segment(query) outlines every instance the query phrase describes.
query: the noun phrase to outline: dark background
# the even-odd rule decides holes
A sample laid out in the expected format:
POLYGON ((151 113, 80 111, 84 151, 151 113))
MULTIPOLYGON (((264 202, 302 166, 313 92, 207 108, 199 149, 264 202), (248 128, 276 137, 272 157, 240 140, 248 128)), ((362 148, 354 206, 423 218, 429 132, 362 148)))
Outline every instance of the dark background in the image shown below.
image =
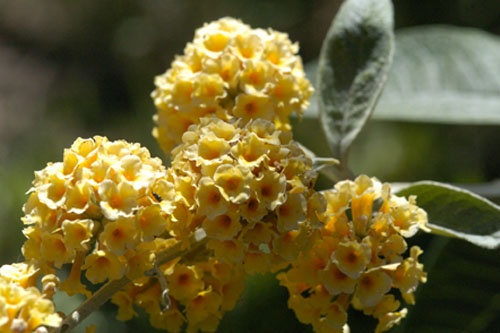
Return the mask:
MULTIPOLYGON (((155 110, 149 95, 153 88, 153 78, 167 69, 175 54, 182 53, 185 44, 192 39, 195 29, 212 20, 225 16, 237 17, 253 27, 268 27, 288 33, 291 40, 300 42, 300 53, 305 63, 316 58, 327 30, 341 2, 329 0, 268 0, 246 1, 224 0, 185 0, 99 1, 77 0, 0 0, 0 265, 21 259, 19 250, 24 240, 22 235, 21 210, 33 177, 33 171, 41 169, 50 161, 61 161, 63 149, 80 136, 107 135, 111 140, 122 139, 139 142, 150 149, 155 156, 163 156, 151 134, 153 124, 151 118, 155 110)), ((386 122, 371 122, 354 145, 352 160, 354 170, 376 176, 385 181, 406 181, 429 179, 452 182, 488 181, 500 177, 500 139, 497 126, 456 126, 386 122)), ((251 278, 245 296, 235 311, 226 315, 219 328, 219 332, 308 332, 311 328, 299 324, 286 306, 287 291, 279 287, 271 275, 251 278)), ((424 24, 450 24, 477 28, 500 35, 500 0, 397 0, 395 4, 396 29, 424 24)), ((114 321, 115 309, 110 305, 101 313, 88 320, 100 324, 98 331, 139 331, 149 327, 144 318, 125 324, 114 321)), ((448 242, 429 236, 420 236, 415 241, 426 245, 470 254, 477 250, 479 256, 492 256, 488 267, 499 266, 498 251, 485 253, 456 241, 448 242)), ((471 329, 459 325, 451 331, 487 332, 495 327, 500 302, 493 299, 480 303, 489 310, 471 329)), ((453 259, 438 258, 437 254, 423 259, 443 263, 435 281, 475 281, 473 277, 462 277, 446 265, 453 259)), ((363 332, 372 322, 350 313, 352 332, 363 332)), ((296 126, 296 140, 305 140, 312 128, 296 126)), ((66 312, 79 301, 65 299, 60 301, 66 312)), ((448 311, 460 321, 459 309, 448 311)), ((469 303, 459 306, 469 313, 468 307, 475 307, 469 303)), ((425 287, 431 295, 433 283, 429 282, 425 287)), ((416 319, 411 319, 406 328, 410 331, 416 319)), ((322 142, 307 142, 311 146, 322 146, 322 142)), ((497 288, 487 295, 494 296, 500 292, 497 288)), ((434 326, 425 330, 446 331, 434 326)), ((331 186, 324 181, 319 187, 331 186)), ((446 300, 440 306, 446 310, 446 300)))

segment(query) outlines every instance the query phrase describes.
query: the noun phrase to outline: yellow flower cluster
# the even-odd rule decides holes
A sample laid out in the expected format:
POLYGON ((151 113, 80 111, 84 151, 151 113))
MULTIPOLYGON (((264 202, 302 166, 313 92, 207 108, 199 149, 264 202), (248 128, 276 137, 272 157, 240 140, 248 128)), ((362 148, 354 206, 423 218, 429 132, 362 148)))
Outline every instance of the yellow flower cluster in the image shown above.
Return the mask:
POLYGON ((213 258, 203 261, 198 261, 194 263, 183 262, 178 259, 160 266, 160 271, 165 275, 169 290, 168 294, 170 307, 166 310, 165 305, 161 302, 163 289, 160 282, 153 278, 142 278, 127 286, 125 290, 117 293, 112 297, 112 302, 119 306, 118 320, 128 320, 137 315, 134 309, 134 305, 143 308, 149 314, 150 322, 153 327, 171 332, 214 332, 218 325, 224 313, 233 309, 244 289, 245 278, 243 272, 234 265, 218 261, 213 258))
POLYGON ((224 262, 242 264, 247 273, 264 272, 281 268, 297 257, 301 250, 306 246, 311 235, 323 226, 317 215, 326 210, 326 199, 312 189, 317 175, 312 169, 311 161, 291 138, 291 133, 276 130, 274 124, 264 119, 255 119, 240 128, 238 122, 227 122, 213 117, 200 119, 200 124, 191 126, 183 135, 183 143, 172 151, 171 182, 182 191, 178 191, 170 229, 179 237, 189 234, 195 228, 202 227, 209 238, 208 248, 214 251, 214 257, 224 262))
POLYGON ((70 277, 61 284, 60 289, 70 294, 80 293, 90 296, 81 280, 82 271, 90 282, 99 283, 120 278, 126 274, 133 282, 112 297, 113 302, 119 306, 118 319, 127 320, 136 315, 133 306, 143 307, 149 314, 152 325, 176 333, 187 323, 188 332, 214 331, 223 313, 233 308, 243 290, 245 276, 241 267, 215 260, 203 247, 195 257, 178 258, 159 267, 160 276, 149 276, 155 265, 155 254, 170 247, 180 241, 189 247, 189 235, 202 227, 188 218, 196 213, 196 207, 184 206, 189 200, 189 192, 194 184, 187 177, 175 176, 174 170, 166 170, 158 159, 151 158, 148 151, 138 145, 119 141, 111 142, 101 136, 91 139, 77 139, 70 148, 65 150, 63 162, 50 164, 44 169, 36 173, 28 202, 24 206, 25 215, 22 219, 27 226, 24 231, 28 239, 23 247, 24 256, 41 266, 44 274, 50 273, 64 264, 72 263, 70 277), (171 307, 166 311, 162 301, 167 296, 171 307), (168 295, 161 294, 168 289, 168 295), (165 285, 160 285, 163 278, 165 285))
POLYGON ((78 139, 65 151, 62 163, 48 163, 46 168, 36 173, 27 203, 23 206, 26 241, 22 250, 27 261, 35 262, 37 269, 25 264, 0 267, 0 331, 31 332, 41 325, 58 326, 62 319, 55 314, 51 298, 59 284, 54 269, 71 263, 71 273, 59 288, 71 295, 79 293, 91 296, 81 281, 82 272, 94 284, 127 277, 131 282, 113 295, 112 302, 118 306, 118 320, 128 320, 138 315, 135 308, 140 307, 149 315, 152 326, 172 332, 215 332, 223 313, 235 308, 249 274, 290 269, 277 276, 290 293, 289 304, 301 322, 311 324, 316 332, 344 332, 347 328, 347 311, 350 306, 378 319, 377 333, 388 330, 405 316, 407 311, 389 290, 398 288, 406 303, 414 304, 413 292, 427 276, 417 258, 422 252, 417 246, 411 247, 409 257, 402 256, 408 248, 405 239, 426 228, 427 214, 415 205, 415 198, 406 199, 392 195, 389 186, 366 176, 337 183, 332 190, 320 194, 313 189, 317 175, 310 160, 292 138, 288 117, 292 112, 303 113, 313 89, 304 74, 297 45, 290 42, 287 35, 270 30, 252 29, 238 20, 224 18, 203 26, 166 73, 156 78, 156 89, 152 95, 158 110, 154 135, 164 150, 171 153, 171 167, 167 169, 143 147, 123 141, 109 141, 105 138, 78 139), (201 233, 207 236, 206 246, 193 247, 193 237, 201 233), (39 272, 44 273, 42 294, 34 286, 39 272), (159 260, 170 249, 174 255, 159 260))
POLYGON ((401 320, 406 315, 407 309, 398 310, 401 303, 389 292, 392 288, 399 289, 404 300, 410 304, 414 303, 413 293, 420 282, 426 282, 426 274, 423 270, 423 265, 418 262, 418 256, 423 252, 416 245, 411 248, 409 257, 404 258, 403 253, 408 249, 404 237, 411 237, 420 229, 426 230, 427 217, 426 212, 416 206, 414 197, 407 199, 392 195, 388 184, 382 184, 376 179, 361 175, 354 181, 342 181, 336 184, 334 189, 324 192, 328 202, 327 210, 324 215, 325 225, 310 251, 294 262, 290 270, 277 276, 282 284, 288 288, 290 295, 288 304, 295 312, 298 319, 304 323, 312 324, 315 332, 340 332, 347 321, 347 310, 350 305, 379 320, 376 332, 386 331, 401 320))
POLYGON ((181 142, 181 137, 191 123, 199 123, 199 119, 210 114, 228 121, 235 117, 240 119, 242 125, 253 119, 266 119, 274 122, 278 129, 286 131, 290 130, 289 117, 292 112, 302 113, 307 107, 313 91, 311 84, 305 77, 301 60, 297 55, 298 45, 292 44, 286 34, 271 30, 253 29, 238 20, 230 18, 223 18, 208 24, 197 30, 192 43, 188 43, 182 56, 177 56, 169 69, 155 80, 156 89, 152 94, 158 113, 154 117, 157 127, 153 130, 153 134, 165 152, 169 153, 173 146, 181 142))
POLYGON ((36 278, 39 272, 34 266, 24 263, 15 263, 11 265, 4 265, 0 267, 0 332, 11 332, 20 333, 43 332, 45 326, 55 327, 61 324, 62 318, 55 312, 54 305, 51 299, 56 287, 54 284, 59 281, 53 276, 48 276, 43 282, 43 290, 42 294, 36 287, 36 278))
POLYGON ((152 240, 166 232, 167 221, 165 215, 171 212, 168 202, 159 201, 152 188, 168 186, 162 178, 167 174, 159 159, 151 157, 147 149, 124 141, 109 141, 103 137, 96 136, 92 139, 77 139, 69 149, 65 149, 63 162, 49 163, 46 168, 35 173, 35 179, 29 192, 30 196, 23 208, 25 215, 22 219, 27 226, 23 231, 27 239, 23 247, 23 253, 26 259, 35 261, 46 272, 52 272, 54 267, 59 268, 64 264, 73 263, 69 279, 63 282, 61 289, 71 294, 78 293, 89 294, 79 279, 83 269, 88 280, 97 283, 120 278, 125 274, 132 278, 139 276, 153 264, 152 247, 156 244, 152 240))
POLYGON ((247 274, 281 269, 297 257, 323 225, 319 218, 326 208, 326 198, 312 189, 317 175, 312 169, 312 164, 296 143, 291 140, 291 133, 277 130, 272 122, 257 118, 241 126, 238 120, 226 121, 213 117, 200 119, 200 124, 191 126, 183 136, 183 143, 174 150, 172 165, 168 170, 143 147, 123 141, 110 142, 106 138, 78 139, 64 153, 63 162, 48 164, 46 168, 36 173, 28 201, 23 208, 26 215, 22 219, 26 226, 24 233, 28 239, 22 248, 26 259, 35 261, 47 278, 64 264, 72 264, 69 276, 59 288, 70 295, 77 293, 91 296, 81 281, 82 272, 92 284, 127 276, 132 282, 112 298, 119 307, 119 319, 126 320, 135 315, 134 306, 144 307, 153 326, 175 332, 185 328, 190 332, 215 330, 224 312, 233 309, 242 291, 247 274), (202 230, 209 238, 208 244, 193 256, 183 257, 162 265, 155 262, 156 254, 180 242, 183 248, 189 248, 194 234, 202 230), (157 263, 160 273, 152 274, 157 263), (167 311, 162 302, 172 304, 167 311))

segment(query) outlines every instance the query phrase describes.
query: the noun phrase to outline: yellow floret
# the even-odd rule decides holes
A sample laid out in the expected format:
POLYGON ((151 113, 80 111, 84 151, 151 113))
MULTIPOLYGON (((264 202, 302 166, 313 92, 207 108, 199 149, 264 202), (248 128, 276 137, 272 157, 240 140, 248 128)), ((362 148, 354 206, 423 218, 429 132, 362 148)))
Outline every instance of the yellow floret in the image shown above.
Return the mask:
POLYGON ((85 263, 81 268, 86 270, 85 277, 94 284, 103 282, 107 280, 113 280, 121 278, 124 274, 125 270, 124 264, 119 260, 118 256, 117 256, 111 252, 107 252, 99 250, 92 253, 86 257, 85 263))
POLYGON ((185 318, 182 314, 177 307, 171 307, 168 311, 164 311, 158 307, 150 313, 150 322, 152 326, 158 329, 162 329, 172 333, 181 332, 182 327, 185 322, 185 318))
POLYGON ((266 205, 260 203, 256 196, 252 194, 248 199, 246 203, 240 206, 240 213, 243 218, 247 221, 252 223, 253 222, 257 222, 261 220, 268 212, 266 205))
POLYGON ((244 202, 249 198, 250 190, 250 182, 252 178, 248 169, 242 166, 234 166, 230 164, 222 164, 216 170, 214 176, 214 180, 222 195, 226 200, 236 204, 240 204, 244 202))
POLYGON ((130 217, 133 211, 137 206, 138 193, 128 181, 121 182, 117 185, 113 180, 105 180, 100 185, 98 190, 101 200, 100 205, 103 213, 106 218, 113 221, 118 219, 120 217, 130 217))
POLYGON ((179 259, 168 262, 159 267, 167 277, 168 293, 170 308, 166 310, 160 302, 160 296, 167 291, 158 283, 154 277, 148 278, 144 277, 132 284, 128 285, 124 293, 116 297, 116 303, 121 303, 124 308, 123 312, 128 315, 124 318, 129 318, 132 310, 131 304, 137 305, 144 308, 149 315, 152 326, 172 332, 180 332, 183 325, 187 324, 184 330, 188 332, 207 331, 215 331, 224 312, 233 309, 244 288, 245 278, 240 266, 220 261, 212 257, 204 259, 200 258, 196 263, 190 264, 179 263, 179 259))
POLYGON ((319 271, 319 276, 324 286, 328 291, 332 295, 336 295, 341 293, 352 294, 356 285, 357 280, 350 277, 342 272, 335 263, 330 262, 324 270, 319 271))
POLYGON ((245 288, 245 281, 241 275, 235 275, 232 280, 226 283, 221 287, 222 295, 222 300, 221 309, 224 311, 230 311, 234 309, 242 294, 245 288))
POLYGON ((264 244, 269 244, 273 238, 274 231, 270 228, 272 227, 267 223, 262 222, 258 222, 245 227, 243 233, 243 239, 246 243, 251 244, 257 245, 264 244))
POLYGON ((204 284, 202 280, 197 271, 193 267, 180 264, 176 264, 172 272, 167 275, 168 286, 169 285, 170 294, 177 299, 182 301, 186 300, 191 299, 197 295, 203 288, 204 284))
POLYGON ((56 209, 61 206, 62 206, 65 200, 65 196, 67 188, 67 181, 60 172, 60 170, 56 170, 56 173, 48 175, 47 179, 47 183, 39 187, 38 193, 40 202, 46 205, 51 209, 56 209))
MULTIPOLYGON (((142 241, 150 241, 159 236, 166 231, 167 222, 165 217, 162 214, 162 209, 161 205, 156 204, 154 205, 148 206, 140 209, 137 213, 135 221, 136 227, 140 234, 139 235, 142 241)), ((163 201, 171 203, 167 198, 161 197, 163 201)))
POLYGON ((247 123, 253 119, 261 119, 272 120, 273 116, 273 107, 272 103, 269 98, 265 95, 260 93, 256 93, 241 94, 236 98, 235 105, 233 109, 233 114, 237 117, 241 119, 243 123, 247 123))
POLYGON ((411 256, 403 261, 397 268, 394 272, 394 282, 397 287, 405 294, 411 293, 415 291, 420 281, 421 282, 426 282, 427 278, 427 274, 423 270, 423 264, 418 262, 418 256, 424 252, 417 246, 413 246, 410 250, 411 256))
POLYGON ((199 292, 197 296, 187 303, 186 310, 186 316, 188 320, 190 325, 195 325, 204 321, 210 317, 215 315, 218 325, 219 315, 218 317, 219 308, 221 305, 222 300, 220 295, 215 292, 210 288, 207 290, 199 292))
POLYGON ((113 295, 110 301, 118 306, 118 313, 116 317, 119 320, 125 321, 133 318, 134 317, 138 316, 137 312, 133 309, 133 300, 128 293, 121 291, 113 295))
POLYGON ((74 263, 72 265, 70 273, 68 278, 61 283, 60 290, 66 292, 70 296, 77 294, 82 294, 86 296, 86 297, 90 297, 91 293, 87 290, 85 285, 81 283, 82 266, 85 255, 84 253, 79 253, 75 259, 74 263))
POLYGON ((394 295, 390 294, 386 294, 379 303, 372 307, 366 307, 362 309, 365 314, 372 315, 376 318, 379 318, 385 315, 386 313, 396 311, 400 306, 400 302, 395 299, 394 295))
POLYGON ((127 271, 126 273, 127 277, 133 280, 141 278, 146 270, 152 269, 155 263, 155 254, 151 250, 149 243, 141 243, 135 250, 131 249, 127 250, 124 254, 126 261, 127 267, 127 271))
POLYGON ((286 260, 292 261, 298 257, 300 253, 307 249, 310 245, 314 238, 311 232, 306 224, 300 224, 299 230, 295 230, 289 231, 283 234, 278 237, 275 237, 272 243, 273 252, 277 254, 281 257, 286 260))
POLYGON ((109 251, 110 251, 117 255, 120 255, 124 253, 126 249, 133 248, 138 244, 139 240, 138 238, 139 234, 134 218, 127 218, 121 217, 114 221, 107 221, 102 232, 100 233, 99 238, 100 243, 109 251))
POLYGON ((337 303, 333 303, 328 306, 328 307, 325 312, 326 312, 325 319, 325 324, 330 328, 334 330, 342 330, 343 326, 346 324, 347 318, 347 314, 344 308, 342 307, 337 303))
POLYGON ((304 221, 306 217, 307 207, 307 202, 304 196, 305 195, 293 193, 288 195, 287 200, 281 205, 277 209, 278 220, 277 221, 277 227, 280 232, 286 232, 292 230, 297 230, 300 224, 304 221))
POLYGON ((62 226, 64 237, 64 242, 68 248, 80 251, 89 249, 89 243, 93 235, 92 231, 94 227, 94 221, 89 219, 85 219, 83 220, 74 220, 76 221, 67 220, 63 221, 62 226))
POLYGON ((364 271, 371 258, 371 249, 364 243, 359 243, 355 241, 348 241, 340 243, 332 256, 332 260, 343 273, 350 277, 355 279, 359 277, 364 271))
POLYGON ((235 263, 241 262, 245 253, 245 247, 241 240, 225 240, 227 241, 210 240, 207 245, 208 248, 213 250, 215 257, 220 259, 224 261, 235 263))
POLYGON ((60 268, 63 264, 71 262, 74 259, 76 252, 67 245, 65 243, 64 237, 58 233, 53 233, 43 232, 41 236, 40 253, 41 256, 44 260, 53 262, 55 267, 60 268))
POLYGON ((196 200, 198 207, 198 214, 204 215, 213 220, 218 216, 225 213, 229 207, 229 203, 222 195, 219 188, 211 178, 207 177, 202 177, 199 182, 199 186, 196 195, 196 200))
POLYGON ((375 333, 378 333, 386 331, 393 327, 394 325, 398 325, 402 319, 406 317, 407 313, 407 309, 403 308, 401 311, 397 312, 389 312, 387 313, 383 316, 379 318, 379 322, 375 330, 375 333))
POLYGON ((231 149, 232 155, 236 157, 239 163, 253 171, 253 170, 257 168, 265 161, 269 159, 268 154, 270 149, 266 141, 260 138, 254 133, 250 133, 247 137, 244 138, 236 145, 231 149))
POLYGON ((234 206, 230 206, 230 207, 226 213, 218 216, 213 219, 208 218, 204 220, 202 226, 206 232, 209 237, 222 241, 227 240, 233 239, 236 234, 238 234, 242 227, 240 221, 240 216, 237 210, 234 206))
POLYGON ((384 294, 388 292, 391 288, 392 279, 387 273, 381 270, 375 270, 366 273, 361 276, 358 283, 358 286, 355 293, 353 302, 361 308, 375 306, 382 298, 384 294))
POLYGON ((225 83, 223 79, 219 76, 214 74, 210 74, 200 73, 196 78, 192 95, 193 99, 193 103, 200 107, 210 107, 217 106, 218 99, 223 99, 227 94, 225 87, 225 83))
POLYGON ((94 190, 89 182, 77 182, 73 187, 69 189, 65 205, 69 213, 81 214, 87 210, 92 203, 90 200, 93 195, 95 197, 94 190))
POLYGON ((284 203, 286 199, 286 180, 285 176, 276 172, 267 170, 261 172, 258 177, 254 178, 251 187, 255 194, 259 204, 265 206, 268 210, 273 210, 284 203))

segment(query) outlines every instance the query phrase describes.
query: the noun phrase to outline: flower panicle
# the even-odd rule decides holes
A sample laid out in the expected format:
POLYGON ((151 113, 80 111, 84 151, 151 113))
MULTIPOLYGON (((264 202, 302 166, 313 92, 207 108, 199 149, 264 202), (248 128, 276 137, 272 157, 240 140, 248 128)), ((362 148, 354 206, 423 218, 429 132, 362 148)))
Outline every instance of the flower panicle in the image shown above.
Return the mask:
POLYGON ((288 134, 276 129, 273 123, 263 119, 252 120, 242 127, 236 122, 223 121, 217 118, 201 118, 200 124, 190 126, 183 136, 183 142, 174 150, 172 164, 169 170, 177 197, 171 227, 177 237, 190 234, 196 228, 203 228, 209 238, 208 247, 218 260, 242 265, 247 273, 274 271, 287 266, 288 262, 297 257, 312 236, 323 225, 318 216, 326 209, 326 199, 312 188, 317 176, 312 167, 312 163, 288 134))
POLYGON ((244 288, 246 276, 237 265, 221 262, 214 258, 209 258, 203 261, 197 261, 193 263, 180 263, 178 259, 158 266, 157 276, 142 278, 128 285, 124 290, 117 293, 110 300, 119 307, 117 318, 121 320, 128 320, 138 315, 133 307, 141 307, 148 313, 150 322, 153 327, 171 332, 180 332, 184 328, 186 332, 215 331, 224 313, 234 308, 244 288), (167 289, 168 307, 162 300, 162 295, 167 289), (163 287, 160 279, 166 279, 163 287))
POLYGON ((89 139, 78 138, 71 147, 65 150, 62 162, 48 164, 46 168, 35 173, 35 179, 29 193, 29 199, 23 208, 25 215, 22 219, 26 226, 23 232, 27 238, 22 250, 26 259, 34 262, 46 273, 51 273, 65 264, 71 264, 72 268, 69 278, 61 284, 61 289, 70 294, 80 293, 90 295, 81 281, 82 271, 90 282, 95 284, 110 280, 118 279, 125 275, 133 279, 152 266, 154 257, 152 240, 167 233, 168 206, 157 200, 153 188, 164 181, 165 168, 159 159, 151 157, 149 151, 138 144, 129 143, 123 140, 111 141, 104 137, 97 136, 89 139))
POLYGON ((191 124, 198 123, 200 118, 210 115, 224 120, 239 119, 243 125, 252 119, 265 119, 273 122, 279 130, 290 131, 289 116, 293 111, 300 115, 307 107, 314 88, 305 77, 301 60, 298 54, 298 45, 291 42, 286 34, 269 29, 253 29, 236 19, 226 17, 207 24, 195 32, 194 40, 185 47, 184 54, 176 57, 171 66, 165 73, 156 77, 155 82, 156 88, 151 95, 158 111, 154 118, 156 124, 153 134, 167 154, 176 145, 180 143, 183 134, 191 124))
POLYGON ((384 332, 402 320, 408 312, 406 308, 400 309, 401 302, 388 292, 397 288, 406 303, 414 304, 413 294, 420 283, 426 282, 426 274, 418 258, 422 251, 417 245, 410 248, 410 257, 403 257, 408 247, 405 238, 412 237, 419 229, 426 230, 427 218, 425 211, 415 205, 415 198, 406 199, 391 194, 389 185, 380 183, 377 179, 361 175, 353 181, 348 180, 337 183, 333 189, 324 192, 328 205, 322 217, 325 224, 319 237, 310 250, 293 263, 290 270, 278 275, 281 284, 288 288, 290 294, 289 307, 293 309, 301 322, 312 324, 316 332, 340 330, 347 322, 347 311, 350 306, 378 319, 379 323, 375 331, 384 332))
POLYGON ((22 249, 25 258, 35 265, 17 264, 0 267, 0 329, 6 327, 17 333, 42 325, 57 326, 62 323, 50 300, 57 288, 71 295, 78 293, 93 297, 81 278, 83 273, 91 285, 117 280, 121 285, 110 300, 118 306, 118 320, 128 320, 138 315, 136 307, 145 309, 153 327, 173 332, 214 332, 225 312, 234 308, 243 291, 246 280, 250 274, 282 271, 277 277, 290 293, 288 304, 302 323, 312 324, 315 332, 348 332, 347 313, 350 306, 378 319, 377 333, 386 331, 405 317, 407 311, 390 291, 398 288, 405 303, 413 304, 416 287, 427 279, 418 258, 423 251, 417 246, 411 247, 409 257, 404 256, 408 246, 405 239, 426 228, 427 216, 417 205, 414 196, 407 199, 391 194, 389 185, 363 175, 352 181, 340 181, 332 190, 321 192, 313 190, 318 175, 310 159, 292 138, 289 116, 294 112, 300 115, 307 107, 313 90, 304 73, 297 46, 284 34, 272 30, 254 29, 233 18, 222 18, 198 29, 193 40, 165 73, 155 78, 156 88, 152 95, 157 111, 153 133, 160 145, 171 156, 171 166, 167 168, 145 148, 122 140, 112 141, 100 136, 87 139, 78 138, 64 153, 62 162, 51 163, 36 173, 27 201, 23 208, 26 240, 22 249), (70 276, 60 284, 54 274, 65 264, 71 264, 70 276), (193 237, 202 233, 207 239, 203 246, 194 246, 193 237), (39 274, 43 275, 41 292, 33 287, 39 274), (160 259, 169 249, 178 256, 160 259), (24 299, 40 300, 29 305, 24 299))

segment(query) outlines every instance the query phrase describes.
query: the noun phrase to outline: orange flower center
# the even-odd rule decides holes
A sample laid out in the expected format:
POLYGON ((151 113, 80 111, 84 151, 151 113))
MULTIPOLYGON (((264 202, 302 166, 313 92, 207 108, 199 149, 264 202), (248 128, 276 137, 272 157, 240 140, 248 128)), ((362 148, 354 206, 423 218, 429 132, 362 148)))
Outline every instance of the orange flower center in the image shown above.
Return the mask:
POLYGON ((251 72, 249 75, 249 81, 254 85, 259 85, 261 83, 261 79, 260 75, 256 72, 251 72))
POLYGON ((209 202, 213 204, 217 204, 221 199, 221 195, 216 191, 215 190, 211 192, 209 198, 209 202))
POLYGON ((184 286, 188 285, 189 284, 190 276, 186 273, 182 273, 184 274, 180 274, 178 278, 178 284, 184 286))
POLYGON ((371 289, 373 287, 374 283, 373 279, 369 276, 364 276, 360 281, 361 286, 366 289, 371 289))
POLYGON ((230 227, 232 222, 231 218, 227 215, 221 215, 218 220, 219 220, 219 225, 224 228, 226 228, 226 229, 230 227))
POLYGON ((255 198, 251 198, 248 202, 247 207, 249 211, 256 211, 258 207, 258 202, 255 198))
POLYGON ((257 111, 257 106, 255 102, 252 101, 245 104, 244 108, 247 113, 248 114, 252 115, 253 114, 257 111))
POLYGON ((223 80, 227 82, 228 81, 229 81, 231 74, 230 76, 230 71, 229 69, 225 69, 221 71, 220 75, 223 80))
POLYGON ((109 204, 110 202, 111 207, 115 208, 119 208, 123 206, 123 199, 118 195, 113 195, 110 199, 109 204))
POLYGON ((284 204, 281 206, 280 206, 279 210, 280 216, 281 216, 285 217, 290 215, 290 207, 288 205, 284 204))
POLYGON ((346 255, 345 260, 349 263, 353 264, 357 262, 358 258, 358 256, 354 251, 350 252, 346 255))
POLYGON ((104 257, 99 257, 95 262, 96 266, 101 268, 105 268, 105 267, 110 265, 110 262, 108 258, 104 257))
POLYGON ((233 191, 237 189, 239 184, 239 179, 235 177, 231 178, 226 181, 226 188, 231 191, 233 191))
POLYGON ((272 186, 270 185, 264 185, 261 187, 261 191, 260 191, 262 196, 267 197, 271 196, 272 192, 272 186))
POLYGON ((125 234, 121 228, 115 228, 112 232, 111 234, 113 238, 113 239, 118 240, 122 238, 123 238, 124 234, 125 234))

